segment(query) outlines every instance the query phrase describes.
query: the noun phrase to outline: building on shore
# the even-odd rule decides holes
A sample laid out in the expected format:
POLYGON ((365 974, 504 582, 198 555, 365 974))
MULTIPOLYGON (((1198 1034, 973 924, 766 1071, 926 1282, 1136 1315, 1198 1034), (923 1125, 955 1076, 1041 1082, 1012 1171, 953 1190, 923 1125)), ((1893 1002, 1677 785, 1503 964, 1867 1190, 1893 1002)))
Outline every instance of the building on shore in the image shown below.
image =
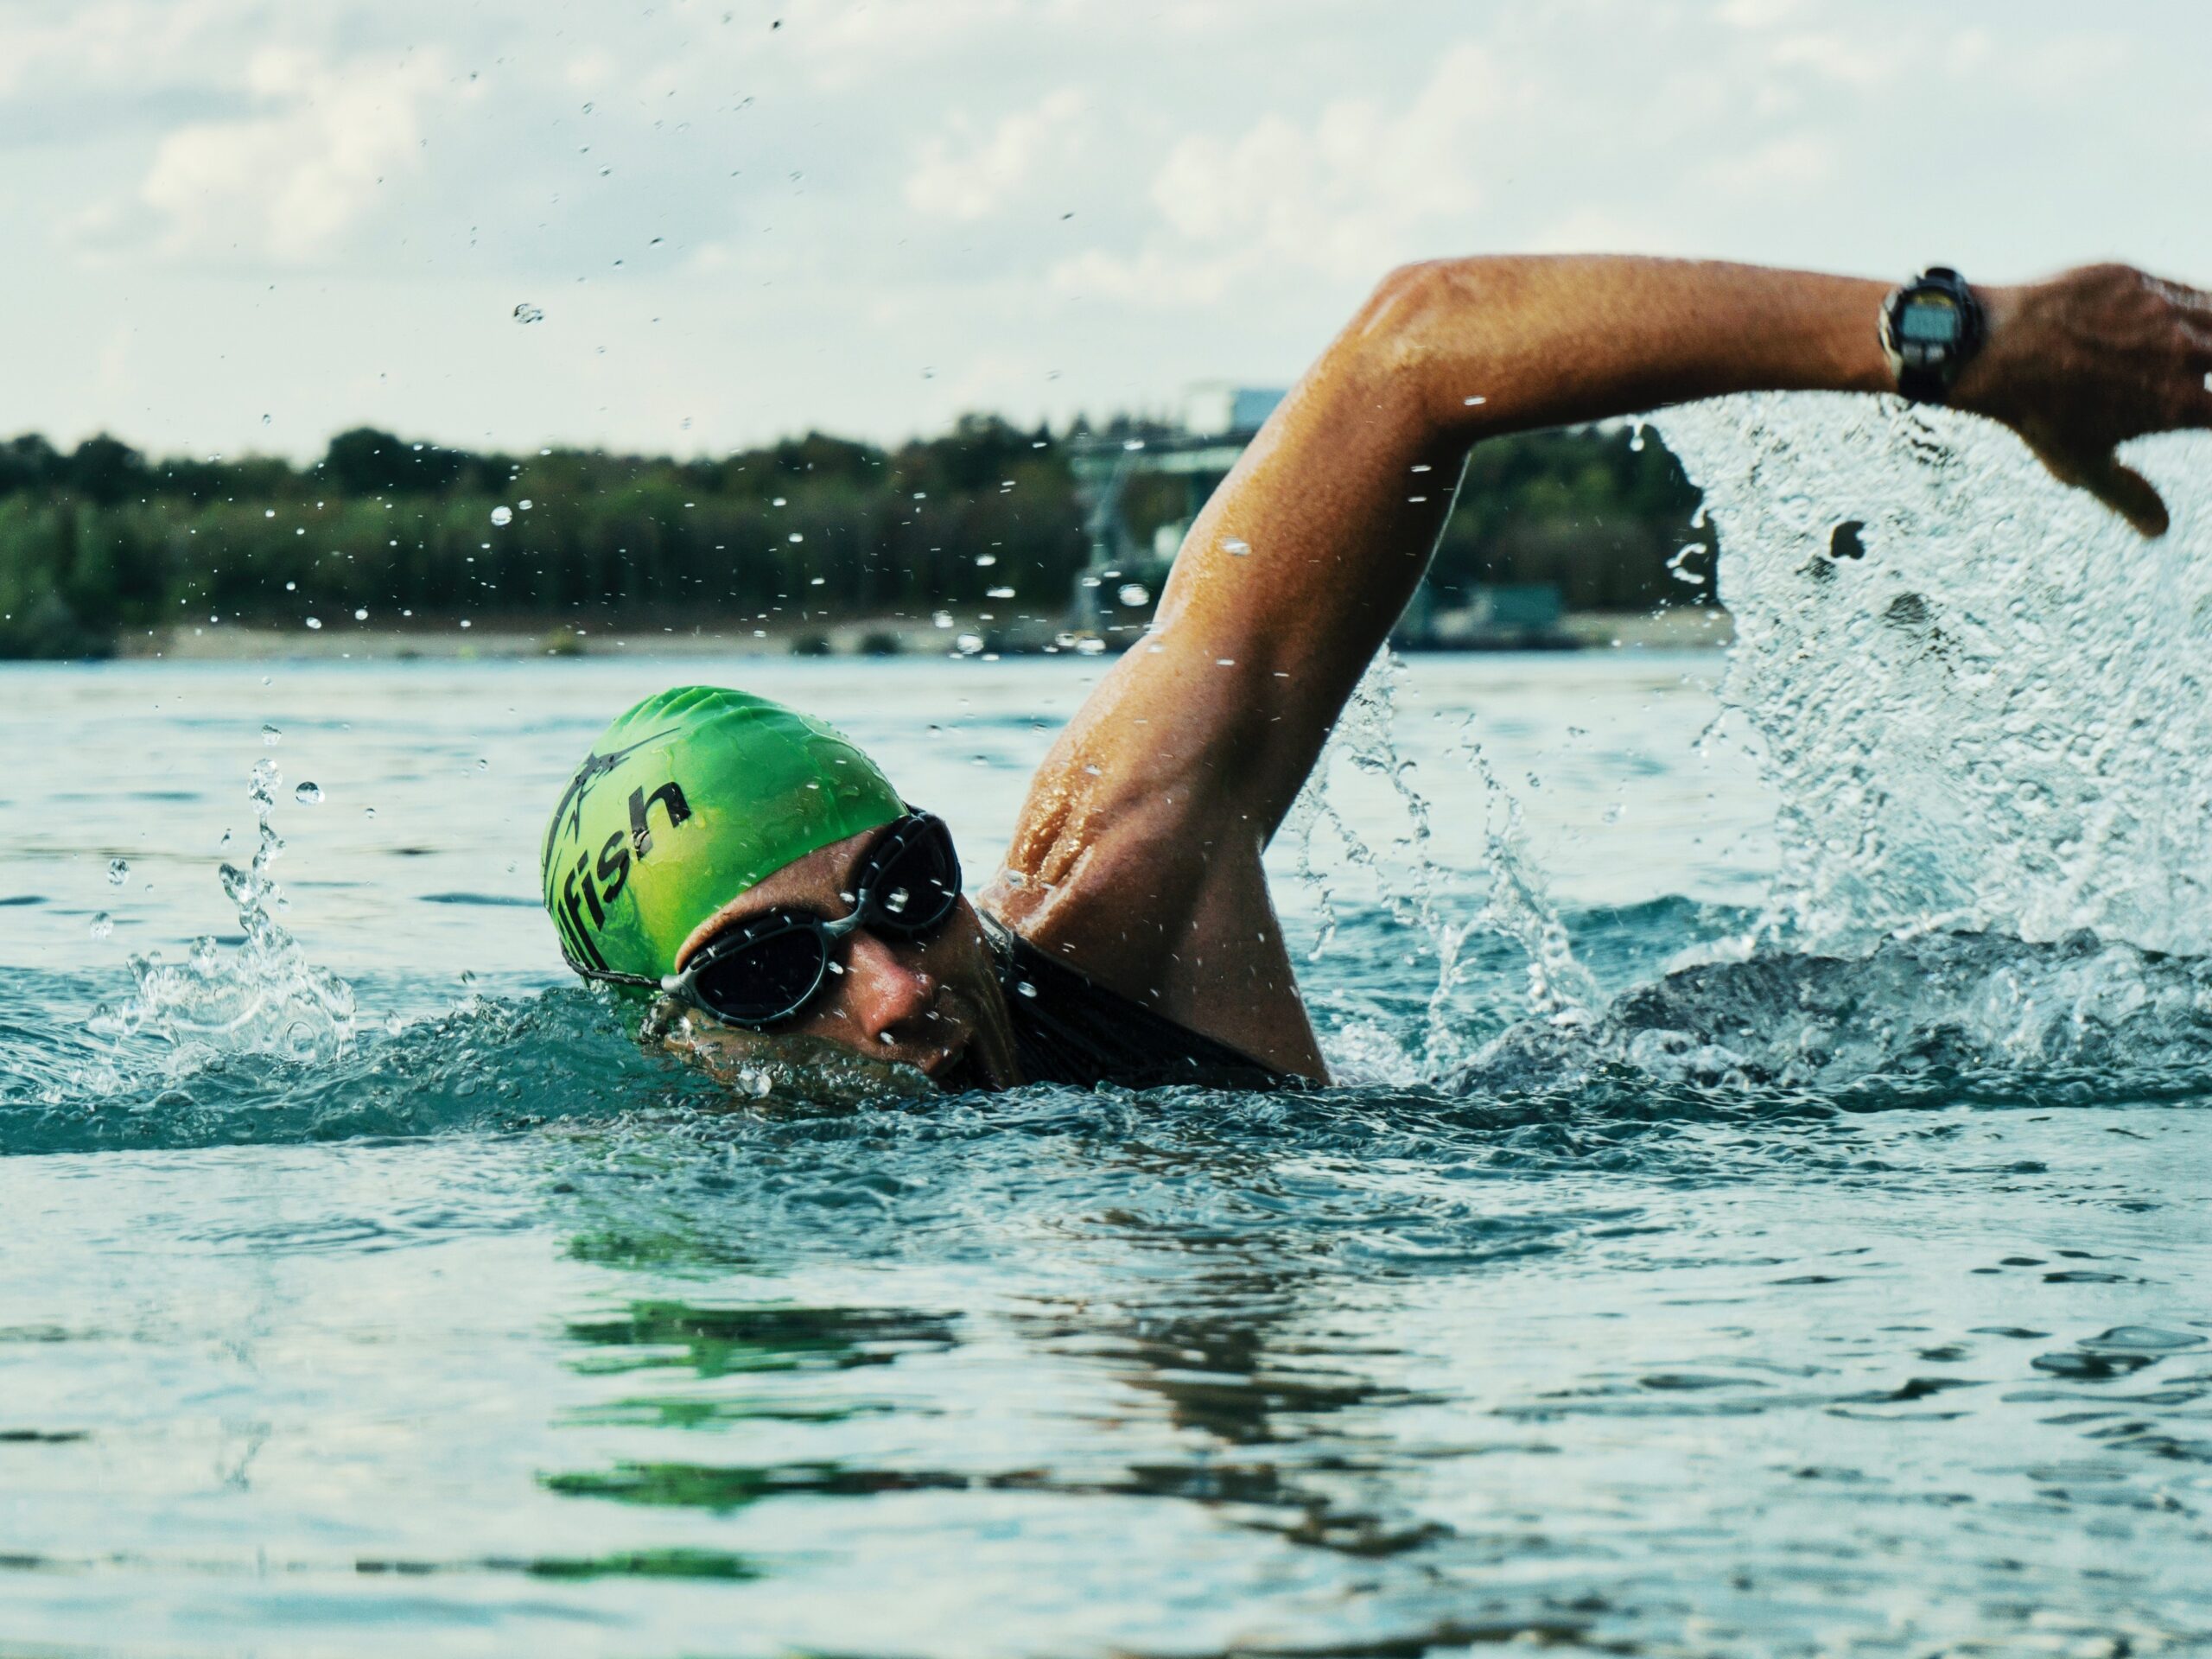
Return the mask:
MULTIPOLYGON (((1069 627, 1118 645, 1146 627, 1183 539, 1207 499, 1285 395, 1284 390, 1205 382, 1190 388, 1179 425, 1137 435, 1106 435, 1077 441, 1070 454, 1090 553, 1071 594, 1069 627), (1131 505, 1141 489, 1155 517, 1148 537, 1131 505)), ((1573 649, 1578 642, 1562 627, 1563 598, 1555 583, 1475 585, 1447 608, 1424 583, 1391 636, 1393 645, 1402 650, 1573 649)))

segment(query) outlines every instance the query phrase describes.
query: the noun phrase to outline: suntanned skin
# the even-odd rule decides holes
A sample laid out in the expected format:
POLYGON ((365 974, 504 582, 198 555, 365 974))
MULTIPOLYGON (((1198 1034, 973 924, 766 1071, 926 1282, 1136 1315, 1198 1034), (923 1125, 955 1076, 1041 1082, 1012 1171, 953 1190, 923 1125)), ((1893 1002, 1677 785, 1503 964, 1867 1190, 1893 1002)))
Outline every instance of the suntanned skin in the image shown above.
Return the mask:
MULTIPOLYGON (((1112 988, 1286 1072, 1326 1078, 1267 888, 1261 861, 1350 694, 1424 574, 1471 447, 1486 437, 1751 390, 1895 391, 1875 327, 1887 283, 1736 265, 1594 255, 1439 260, 1390 272, 1277 410, 1192 525, 1160 601, 1154 631, 1116 664, 1060 736, 1031 785, 1004 867, 978 903, 1033 944, 1112 988)), ((2212 425, 2212 298, 2123 266, 2104 264, 2017 288, 1977 288, 1989 321, 1986 344, 1953 390, 1952 404, 2012 427, 2061 480, 2094 492, 2148 537, 2164 533, 2167 513, 2151 485, 2113 459, 2114 446, 2152 431, 2212 425)), ((906 1058, 960 1042, 938 1074, 1013 1082, 1006 1010, 972 913, 964 906, 953 925, 920 948, 855 936, 838 989, 796 1028, 880 1057, 906 1058)), ((770 887, 790 877, 827 916, 846 912, 834 883, 867 846, 861 836, 803 860, 747 893, 687 940, 685 957, 733 921, 779 901, 770 887)))

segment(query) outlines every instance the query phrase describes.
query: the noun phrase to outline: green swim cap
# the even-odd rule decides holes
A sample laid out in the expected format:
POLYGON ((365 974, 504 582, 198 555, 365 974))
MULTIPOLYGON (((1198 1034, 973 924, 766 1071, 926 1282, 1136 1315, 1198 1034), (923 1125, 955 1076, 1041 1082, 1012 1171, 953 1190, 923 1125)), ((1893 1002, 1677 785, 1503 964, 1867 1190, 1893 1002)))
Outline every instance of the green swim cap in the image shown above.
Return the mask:
POLYGON ((564 957, 579 973, 657 980, 674 969, 677 950, 698 925, 764 877, 819 848, 895 820, 906 810, 901 797, 868 757, 829 726, 761 697, 720 687, 679 687, 640 702, 607 728, 570 781, 546 829, 540 865, 543 900, 560 935, 564 957))

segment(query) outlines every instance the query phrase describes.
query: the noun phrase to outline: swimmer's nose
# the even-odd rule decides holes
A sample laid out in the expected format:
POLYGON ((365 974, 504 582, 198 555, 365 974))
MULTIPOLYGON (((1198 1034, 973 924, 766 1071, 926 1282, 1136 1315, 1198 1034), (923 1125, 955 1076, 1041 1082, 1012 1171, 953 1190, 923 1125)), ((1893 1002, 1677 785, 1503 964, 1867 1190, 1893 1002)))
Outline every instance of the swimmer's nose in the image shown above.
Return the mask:
POLYGON ((933 1005, 938 987, 933 976, 917 969, 887 944, 862 928, 850 936, 845 966, 847 1007, 869 1038, 878 1039, 921 1020, 933 1005))

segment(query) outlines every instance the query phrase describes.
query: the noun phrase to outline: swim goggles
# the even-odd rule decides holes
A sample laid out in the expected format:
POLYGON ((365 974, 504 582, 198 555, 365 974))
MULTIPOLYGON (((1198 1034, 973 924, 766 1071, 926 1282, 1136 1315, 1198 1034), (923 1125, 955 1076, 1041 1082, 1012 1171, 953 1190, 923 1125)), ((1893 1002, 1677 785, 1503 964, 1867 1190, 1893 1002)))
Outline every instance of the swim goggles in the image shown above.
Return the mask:
POLYGON ((874 842, 854 876, 850 913, 832 920, 791 907, 771 910, 716 938, 677 972, 661 978, 658 988, 734 1025, 760 1030, 797 1018, 819 996, 833 969, 839 944, 859 928, 895 939, 920 939, 943 925, 956 910, 961 890, 961 870, 949 828, 932 814, 911 809, 874 842))

